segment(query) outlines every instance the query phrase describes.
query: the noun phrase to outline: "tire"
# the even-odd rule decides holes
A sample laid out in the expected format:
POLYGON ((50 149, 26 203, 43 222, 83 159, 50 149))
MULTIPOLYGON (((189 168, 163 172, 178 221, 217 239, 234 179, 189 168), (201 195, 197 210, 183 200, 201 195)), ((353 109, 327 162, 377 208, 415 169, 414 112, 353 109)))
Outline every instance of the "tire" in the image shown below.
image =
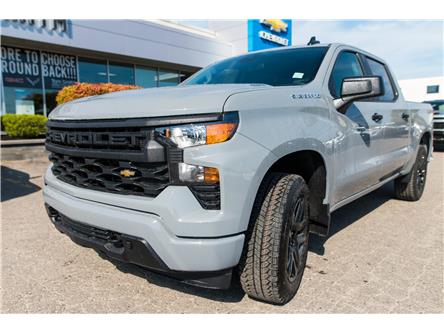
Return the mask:
POLYGON ((266 176, 258 192, 252 213, 249 230, 244 251, 239 267, 241 287, 250 297, 275 304, 285 304, 293 298, 297 291, 301 282, 306 262, 308 249, 309 191, 304 179, 298 175, 281 173, 273 173, 266 176))
POLYGON ((395 180, 395 195, 397 199, 408 201, 416 201, 420 199, 423 193, 425 187, 427 172, 427 154, 428 154, 426 145, 420 145, 418 149, 417 157, 410 173, 395 180))

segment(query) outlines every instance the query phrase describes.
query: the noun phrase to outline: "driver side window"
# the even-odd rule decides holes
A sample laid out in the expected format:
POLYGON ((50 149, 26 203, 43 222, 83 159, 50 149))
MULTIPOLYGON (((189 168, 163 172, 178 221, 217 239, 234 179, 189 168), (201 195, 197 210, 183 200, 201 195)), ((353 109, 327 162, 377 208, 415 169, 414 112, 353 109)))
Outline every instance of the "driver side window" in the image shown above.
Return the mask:
POLYGON ((361 67, 360 63, 355 52, 346 51, 340 53, 336 60, 330 77, 329 86, 330 91, 331 95, 335 98, 339 98, 341 94, 341 88, 343 79, 349 77, 359 77, 363 76, 363 71, 361 67))

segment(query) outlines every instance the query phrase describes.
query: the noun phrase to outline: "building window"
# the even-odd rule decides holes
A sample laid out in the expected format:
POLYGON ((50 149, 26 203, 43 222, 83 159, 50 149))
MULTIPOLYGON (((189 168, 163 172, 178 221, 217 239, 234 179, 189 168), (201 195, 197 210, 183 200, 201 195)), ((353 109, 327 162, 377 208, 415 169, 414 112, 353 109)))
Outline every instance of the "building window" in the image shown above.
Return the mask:
POLYGON ((1 62, 2 68, 0 90, 1 115, 6 113, 17 114, 43 114, 48 115, 56 106, 56 96, 61 89, 76 82, 95 83, 105 83, 109 82, 121 84, 135 84, 145 88, 171 86, 176 86, 193 74, 187 71, 161 70, 155 67, 109 62, 105 59, 97 59, 66 54, 53 53, 43 50, 33 50, 1 45, 1 62))
POLYGON ((40 56, 40 52, 36 50, 31 50, 1 45, 1 56, 3 88, 4 108, 1 104, 1 114, 7 113, 16 114, 44 114, 43 89, 40 56))
POLYGON ((192 73, 181 71, 180 74, 180 79, 179 77, 180 82, 182 82, 189 78, 192 74, 192 73))
POLYGON ((44 114, 43 92, 41 88, 10 87, 6 86, 4 88, 5 109, 6 113, 17 114, 44 114))
POLYGON ((157 75, 157 69, 148 67, 140 66, 136 66, 135 69, 135 84, 138 86, 146 88, 157 87, 158 78, 157 75))
POLYGON ((175 71, 171 71, 159 70, 158 85, 159 87, 170 86, 174 86, 178 84, 179 82, 179 73, 175 71))
POLYGON ((83 58, 79 58, 78 66, 79 68, 79 81, 89 83, 104 83, 108 82, 107 71, 107 65, 106 61, 91 59, 83 58))
POLYGON ((439 93, 439 85, 429 85, 431 86, 427 86, 427 94, 439 93))
POLYGON ((52 89, 45 89, 45 95, 46 109, 48 116, 53 109, 57 106, 56 98, 59 91, 60 90, 52 89))
POLYGON ((109 65, 109 82, 121 84, 134 84, 134 66, 130 65, 114 63, 110 62, 109 65))

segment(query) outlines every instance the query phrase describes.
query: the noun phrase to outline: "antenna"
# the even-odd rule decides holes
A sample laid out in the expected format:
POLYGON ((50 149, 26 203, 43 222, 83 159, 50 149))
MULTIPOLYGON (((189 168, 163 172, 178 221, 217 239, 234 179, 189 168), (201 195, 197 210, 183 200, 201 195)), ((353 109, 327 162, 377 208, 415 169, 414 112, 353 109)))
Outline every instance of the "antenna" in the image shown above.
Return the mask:
POLYGON ((307 45, 311 45, 320 44, 320 43, 317 39, 316 41, 316 36, 312 36, 307 44, 307 45))

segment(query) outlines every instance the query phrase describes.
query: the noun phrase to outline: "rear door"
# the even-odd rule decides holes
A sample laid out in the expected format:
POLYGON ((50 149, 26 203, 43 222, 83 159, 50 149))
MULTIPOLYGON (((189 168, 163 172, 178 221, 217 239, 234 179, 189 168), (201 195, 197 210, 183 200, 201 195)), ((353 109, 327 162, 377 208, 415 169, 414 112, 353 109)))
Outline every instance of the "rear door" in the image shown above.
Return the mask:
POLYGON ((409 157, 410 137, 409 133, 410 127, 410 113, 405 102, 399 96, 396 86, 388 68, 384 63, 365 55, 362 57, 366 74, 378 76, 382 77, 384 93, 383 95, 364 102, 366 108, 379 117, 378 125, 383 127, 384 139, 380 141, 379 148, 378 147, 381 169, 381 180, 389 177, 398 172, 407 161, 409 157))

